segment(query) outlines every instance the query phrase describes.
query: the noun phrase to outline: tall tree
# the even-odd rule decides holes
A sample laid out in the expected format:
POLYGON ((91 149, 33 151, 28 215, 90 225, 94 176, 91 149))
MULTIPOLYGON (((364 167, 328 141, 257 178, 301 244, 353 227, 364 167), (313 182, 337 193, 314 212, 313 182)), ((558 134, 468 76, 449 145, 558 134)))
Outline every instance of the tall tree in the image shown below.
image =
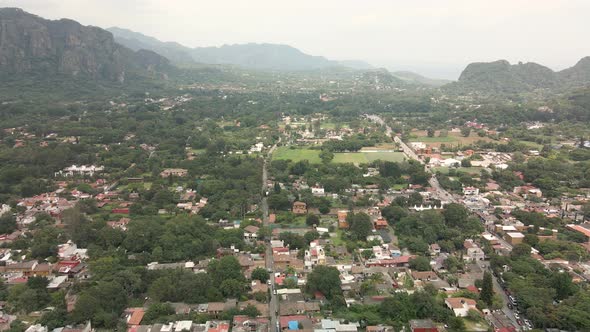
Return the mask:
POLYGON ((494 293, 493 288, 493 283, 492 276, 490 272, 486 271, 483 276, 483 280, 482 289, 480 295, 480 299, 484 302, 489 306, 491 306, 493 301, 493 297, 494 293))

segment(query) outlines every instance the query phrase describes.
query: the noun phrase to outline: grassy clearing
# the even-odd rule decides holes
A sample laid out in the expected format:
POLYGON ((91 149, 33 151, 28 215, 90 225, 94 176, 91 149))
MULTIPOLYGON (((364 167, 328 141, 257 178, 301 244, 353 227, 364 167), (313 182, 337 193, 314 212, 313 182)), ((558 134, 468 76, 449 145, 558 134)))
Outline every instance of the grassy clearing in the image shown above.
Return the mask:
POLYGON ((377 160, 389 161, 396 162, 400 162, 405 160, 405 155, 401 152, 366 152, 368 153, 364 153, 367 159, 371 162, 377 160))
POLYGON ((336 153, 334 154, 334 158, 332 162, 337 163, 351 163, 358 164, 367 163, 368 159, 366 158, 365 153, 362 153, 358 152, 356 153, 336 153))
MULTIPOLYGON (((399 152, 354 152, 352 153, 335 153, 334 156, 333 163, 350 163, 359 164, 368 163, 379 160, 398 162, 403 161, 405 158, 403 153, 399 152)), ((316 150, 301 148, 303 149, 291 149, 288 147, 279 147, 273 154, 272 158, 275 160, 291 160, 295 162, 303 160, 307 160, 311 163, 321 163, 321 160, 319 156, 320 151, 316 150)))
POLYGON ((273 154, 272 159, 277 160, 292 160, 293 162, 297 162, 303 160, 307 160, 311 163, 319 163, 322 161, 319 157, 320 150, 302 149, 291 149, 288 147, 279 147, 273 154))
MULTIPOLYGON (((413 131, 409 140, 412 142, 422 142, 426 143, 431 146, 436 147, 440 147, 441 144, 444 144, 448 146, 456 146, 461 145, 463 146, 473 144, 474 142, 482 140, 488 142, 495 141, 488 137, 481 137, 477 134, 473 129, 469 137, 463 137, 461 133, 455 132, 448 132, 448 136, 444 137, 438 137, 439 132, 438 131, 435 133, 435 137, 428 137, 426 131, 413 131)), ((496 141, 496 142, 500 143, 504 143, 502 142, 496 141)))
POLYGON ((457 138, 452 136, 440 137, 439 137, 417 136, 419 137, 411 137, 409 140, 412 142, 436 143, 442 143, 457 142, 458 140, 457 138))
MULTIPOLYGON (((475 174, 479 175, 481 172, 482 168, 480 167, 458 167, 460 168, 455 168, 457 172, 462 173, 475 174)), ((449 172, 449 167, 442 166, 440 167, 434 167, 433 170, 435 172, 440 172, 443 174, 448 174, 449 172)))
MULTIPOLYGON (((326 122, 322 122, 320 123, 320 127, 323 129, 335 129, 337 124, 338 123, 328 121, 326 122)), ((349 125, 346 123, 339 123, 340 127, 343 128, 349 128, 349 125)))

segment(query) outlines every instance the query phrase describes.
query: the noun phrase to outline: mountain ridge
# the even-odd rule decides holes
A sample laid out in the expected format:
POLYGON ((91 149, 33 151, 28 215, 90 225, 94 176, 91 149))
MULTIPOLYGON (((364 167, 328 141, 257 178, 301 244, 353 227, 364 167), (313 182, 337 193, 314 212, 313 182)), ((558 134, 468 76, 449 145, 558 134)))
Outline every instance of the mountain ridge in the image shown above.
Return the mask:
POLYGON ((199 47, 191 48, 175 42, 164 42, 142 33, 119 27, 111 27, 106 30, 112 33, 118 42, 132 49, 137 49, 141 48, 150 49, 169 58, 173 62, 180 64, 198 63, 235 65, 250 69, 265 70, 293 70, 297 71, 319 69, 342 66, 360 70, 373 69, 372 65, 360 60, 330 60, 322 56, 315 56, 307 54, 296 48, 285 44, 261 43, 227 44, 220 46, 199 47))
POLYGON ((584 57, 571 67, 560 71, 554 71, 547 67, 537 63, 532 62, 512 64, 506 60, 498 60, 490 62, 476 62, 468 64, 462 72, 457 82, 449 84, 452 87, 458 87, 470 90, 477 90, 514 93, 532 91, 539 89, 555 89, 579 87, 585 86, 590 84, 590 57, 584 57))
POLYGON ((12 75, 37 73, 54 74, 64 74, 74 76, 80 76, 111 81, 124 82, 127 76, 132 75, 152 76, 169 69, 169 60, 151 51, 135 52, 115 42, 111 33, 98 27, 90 26, 85 26, 71 19, 49 20, 27 12, 19 8, 0 8, 0 75, 12 75))

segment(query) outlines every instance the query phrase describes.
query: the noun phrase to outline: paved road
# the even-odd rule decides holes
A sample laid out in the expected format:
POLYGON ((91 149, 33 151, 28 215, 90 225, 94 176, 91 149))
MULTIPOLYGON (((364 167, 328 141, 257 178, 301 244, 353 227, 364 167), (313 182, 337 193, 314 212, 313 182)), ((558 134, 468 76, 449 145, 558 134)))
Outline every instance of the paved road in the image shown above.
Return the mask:
MULTIPOLYGON (((279 303, 278 296, 274 294, 276 288, 274 274, 274 265, 272 252, 272 248, 269 241, 266 250, 265 260, 267 270, 272 272, 270 273, 271 289, 269 305, 271 326, 269 328, 270 331, 274 330, 278 332, 278 317, 279 303)), ((276 148, 278 143, 278 142, 269 149, 267 156, 263 161, 262 178, 262 192, 263 194, 261 202, 261 209, 263 213, 262 217, 263 225, 265 226, 269 226, 269 212, 266 194, 268 190, 267 185, 268 173, 267 166, 272 154, 276 148)))
MULTIPOLYGON (((401 148, 405 155, 409 158, 417 161, 421 164, 425 164, 412 149, 396 135, 393 135, 393 132, 390 126, 388 126, 382 118, 376 115, 367 115, 367 118, 372 121, 380 124, 385 126, 386 132, 387 135, 393 138, 393 139, 401 148)), ((438 199, 445 203, 456 203, 457 201, 452 195, 441 186, 436 177, 429 168, 425 168, 426 172, 433 174, 429 180, 429 184, 434 190, 433 196, 438 199)))
MULTIPOLYGON (((397 136, 393 135, 391 128, 387 125, 383 119, 376 115, 367 115, 368 119, 385 126, 387 135, 391 136, 396 143, 399 144, 404 153, 407 157, 415 160, 423 164, 425 164, 408 145, 397 136)), ((443 188, 438 181, 435 174, 429 168, 425 168, 426 172, 433 174, 429 180, 430 185, 434 190, 434 196, 439 199, 444 203, 461 203, 455 197, 443 188)), ((495 291, 502 296, 503 304, 502 312, 517 329, 521 329, 517 322, 513 311, 508 308, 507 305, 509 301, 508 297, 500 285, 497 279, 493 277, 495 291)), ((498 237, 499 241, 510 249, 512 246, 505 241, 499 236, 498 237)))

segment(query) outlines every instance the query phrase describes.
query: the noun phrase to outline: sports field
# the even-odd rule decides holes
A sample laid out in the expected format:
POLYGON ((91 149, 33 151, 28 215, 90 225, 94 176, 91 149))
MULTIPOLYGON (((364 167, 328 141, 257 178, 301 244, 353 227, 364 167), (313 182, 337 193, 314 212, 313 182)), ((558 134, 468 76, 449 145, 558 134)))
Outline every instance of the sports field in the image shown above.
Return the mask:
POLYGON ((291 149, 288 147, 278 147, 274 152, 271 159, 278 160, 291 160, 297 162, 303 160, 307 160, 311 163, 319 163, 322 161, 319 157, 320 150, 302 149, 291 149))
MULTIPOLYGON (((365 152, 343 153, 335 153, 334 156, 333 163, 349 163, 360 164, 372 162, 376 160, 399 162, 404 160, 404 154, 400 152, 392 152, 384 151, 382 152, 365 152)), ((311 163, 319 163, 322 161, 319 157, 320 150, 302 149, 291 149, 287 147, 279 147, 273 154, 273 160, 287 160, 289 159, 295 162, 303 160, 307 160, 311 163)))

